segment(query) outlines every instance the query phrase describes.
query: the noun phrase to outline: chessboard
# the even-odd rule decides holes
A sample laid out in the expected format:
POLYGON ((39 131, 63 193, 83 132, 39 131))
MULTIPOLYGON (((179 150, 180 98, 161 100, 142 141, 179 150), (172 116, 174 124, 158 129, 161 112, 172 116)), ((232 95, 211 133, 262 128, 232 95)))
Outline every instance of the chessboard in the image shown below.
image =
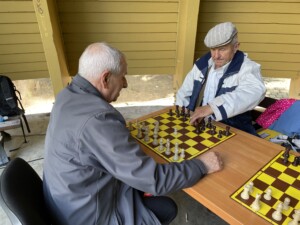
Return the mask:
POLYGON ((134 138, 147 147, 169 162, 180 162, 191 159, 203 153, 213 147, 227 140, 236 134, 232 132, 228 126, 225 129, 214 125, 214 122, 210 120, 206 124, 202 121, 202 127, 197 128, 189 123, 189 119, 184 116, 176 114, 174 110, 170 109, 169 111, 141 121, 130 123, 128 126, 132 136, 134 138), (147 133, 145 136, 145 128, 147 128, 147 133))
POLYGON ((286 151, 282 151, 260 170, 241 187, 236 192, 231 195, 231 198, 258 215, 273 224, 280 225, 298 224, 298 222, 290 223, 295 217, 299 218, 300 208, 300 158, 292 154, 288 154, 288 156, 284 157, 286 151), (255 201, 259 204, 257 208, 254 207, 255 201))

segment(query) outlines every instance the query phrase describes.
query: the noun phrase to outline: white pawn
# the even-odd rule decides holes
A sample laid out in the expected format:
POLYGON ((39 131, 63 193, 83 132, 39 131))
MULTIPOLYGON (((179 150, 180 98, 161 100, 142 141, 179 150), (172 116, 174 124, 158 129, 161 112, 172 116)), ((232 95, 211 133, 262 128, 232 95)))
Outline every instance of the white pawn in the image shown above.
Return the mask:
POLYGON ((251 182, 249 182, 249 188, 250 186, 249 191, 250 195, 253 191, 254 184, 251 180, 251 182))
POLYGON ((250 185, 248 184, 247 183, 244 187, 244 189, 242 193, 241 194, 241 198, 245 200, 248 200, 249 198, 250 189, 250 185))
POLYGON ((150 138, 149 137, 149 128, 150 127, 146 126, 145 125, 144 136, 145 134, 144 139, 145 142, 149 142, 150 138))
POLYGON ((178 161, 178 148, 176 149, 175 147, 173 159, 174 161, 178 161))
POLYGON ((170 141, 168 138, 166 141, 166 149, 165 153, 166 155, 170 155, 171 154, 170 147, 170 141))
POLYGON ((180 156, 183 160, 185 157, 185 151, 182 147, 180 156))
POLYGON ((284 200, 283 205, 283 210, 288 210, 290 206, 289 207, 290 203, 290 198, 286 197, 284 200))
POLYGON ((178 128, 174 127, 174 133, 175 137, 177 134, 177 129, 178 128))
POLYGON ((296 209, 294 212, 293 216, 292 214, 293 220, 288 223, 288 225, 298 225, 298 223, 300 220, 300 209, 296 209))
POLYGON ((276 211, 275 210, 272 214, 272 218, 277 221, 279 221, 283 218, 282 217, 283 203, 281 202, 279 202, 277 206, 276 211))
POLYGON ((255 212, 260 210, 260 201, 261 195, 259 194, 257 194, 255 198, 255 199, 251 205, 251 207, 255 212))
POLYGON ((163 151, 164 149, 163 142, 163 138, 160 138, 159 145, 159 151, 163 151))
POLYGON ((137 138, 142 138, 142 134, 141 127, 139 125, 138 128, 137 138))
POLYGON ((269 187, 266 191, 266 192, 263 197, 264 197, 265 200, 270 201, 272 197, 271 195, 272 193, 272 189, 270 188, 269 187))
POLYGON ((153 135, 154 139, 152 143, 154 146, 157 146, 158 144, 157 138, 158 136, 159 135, 155 134, 153 135))

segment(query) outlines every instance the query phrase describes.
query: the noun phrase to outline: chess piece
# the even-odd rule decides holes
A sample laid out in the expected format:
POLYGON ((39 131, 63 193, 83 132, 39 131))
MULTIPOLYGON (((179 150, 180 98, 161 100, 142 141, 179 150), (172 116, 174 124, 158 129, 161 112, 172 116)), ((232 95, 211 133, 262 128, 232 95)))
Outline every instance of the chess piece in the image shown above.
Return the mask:
POLYGON ((289 207, 290 203, 290 198, 286 197, 284 200, 283 205, 283 210, 288 210, 290 206, 289 207))
POLYGON ((177 134, 177 129, 178 128, 174 127, 174 133, 175 137, 177 134))
POLYGON ((149 127, 147 126, 145 126, 144 131, 144 140, 145 142, 149 142, 150 138, 149 137, 149 127))
POLYGON ((253 191, 254 183, 251 181, 248 183, 250 187, 249 192, 250 193, 254 192, 253 191))
POLYGON ((185 159, 185 151, 182 147, 180 157, 183 159, 185 159))
POLYGON ((264 197, 265 200, 270 201, 272 197, 271 193, 272 195, 272 189, 270 188, 269 187, 266 191, 266 192, 263 197, 264 197))
POLYGON ((225 136, 229 136, 230 134, 230 126, 226 126, 225 136))
POLYGON ((248 200, 249 198, 250 189, 250 185, 248 184, 247 183, 244 187, 244 189, 242 193, 241 194, 241 198, 245 200, 248 200))
POLYGON ((160 138, 159 145, 159 151, 163 151, 164 149, 163 142, 163 138, 160 138))
POLYGON ((298 222, 300 222, 300 209, 296 209, 294 212, 293 216, 292 214, 293 220, 288 223, 288 225, 298 225, 298 222))
POLYGON ((182 106, 181 112, 181 116, 184 116, 185 114, 185 106, 182 106))
POLYGON ((137 138, 140 138, 138 139, 142 138, 142 131, 140 126, 138 126, 138 129, 137 138))
MULTIPOLYGON (((177 145, 177 148, 174 149, 174 156, 173 156, 173 159, 174 161, 178 161, 179 157, 178 157, 178 152, 180 151, 178 150, 178 145, 177 145)), ((176 143, 177 144, 177 143, 176 143)))
POLYGON ((283 203, 281 202, 279 202, 276 208, 276 212, 275 210, 272 214, 272 218, 277 221, 281 221, 282 217, 283 203))
POLYGON ((169 109, 169 115, 172 116, 173 116, 173 114, 172 109, 169 109))
POLYGON ((158 144, 157 136, 158 138, 158 136, 155 132, 153 136, 154 138, 152 144, 155 146, 159 145, 158 144))
POLYGON ((175 109, 176 117, 180 117, 180 114, 179 107, 180 106, 176 105, 176 111, 175 109))
POLYGON ((300 163, 300 157, 298 156, 299 157, 295 157, 293 162, 292 165, 294 166, 298 166, 300 163))
POLYGON ((259 194, 257 194, 255 198, 255 199, 251 205, 251 207, 255 212, 260 210, 260 201, 261 195, 259 194))
POLYGON ((168 138, 166 141, 166 149, 165 153, 166 155, 170 155, 171 154, 170 147, 170 141, 168 138))
POLYGON ((219 130, 218 135, 217 137, 220 138, 222 138, 222 130, 219 130))

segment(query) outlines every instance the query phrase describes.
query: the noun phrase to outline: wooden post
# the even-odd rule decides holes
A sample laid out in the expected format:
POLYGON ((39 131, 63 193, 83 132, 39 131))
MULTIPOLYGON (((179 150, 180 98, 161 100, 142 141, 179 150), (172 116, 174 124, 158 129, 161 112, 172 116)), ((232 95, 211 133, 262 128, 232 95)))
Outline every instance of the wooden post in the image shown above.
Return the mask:
POLYGON ((62 40, 58 23, 57 18, 57 9, 54 0, 33 0, 34 7, 39 27, 43 45, 46 59, 55 97, 59 91, 65 87, 70 80, 70 77, 67 68, 66 62, 62 40))
POLYGON ((297 73, 299 74, 296 77, 292 77, 291 80, 290 84, 289 97, 291 98, 300 99, 300 72, 297 73))
POLYGON ((179 13, 178 33, 177 42, 177 47, 176 66, 173 84, 174 89, 177 90, 181 85, 185 77, 188 72, 192 67, 194 62, 194 58, 196 38, 197 31, 198 17, 200 4, 200 0, 194 0, 190 1, 180 0, 179 13))

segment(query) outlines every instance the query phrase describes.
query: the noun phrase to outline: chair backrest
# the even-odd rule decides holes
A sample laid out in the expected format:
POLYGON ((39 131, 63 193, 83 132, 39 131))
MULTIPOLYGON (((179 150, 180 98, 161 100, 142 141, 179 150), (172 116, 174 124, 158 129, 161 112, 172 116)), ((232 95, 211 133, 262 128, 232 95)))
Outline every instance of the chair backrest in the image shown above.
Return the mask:
POLYGON ((44 202, 43 189, 43 184, 41 179, 32 167, 24 160, 20 158, 15 158, 7 164, 6 168, 3 171, 0 178, 0 202, 5 212, 11 221, 13 225, 51 225, 50 218, 47 212, 46 206, 44 202))

